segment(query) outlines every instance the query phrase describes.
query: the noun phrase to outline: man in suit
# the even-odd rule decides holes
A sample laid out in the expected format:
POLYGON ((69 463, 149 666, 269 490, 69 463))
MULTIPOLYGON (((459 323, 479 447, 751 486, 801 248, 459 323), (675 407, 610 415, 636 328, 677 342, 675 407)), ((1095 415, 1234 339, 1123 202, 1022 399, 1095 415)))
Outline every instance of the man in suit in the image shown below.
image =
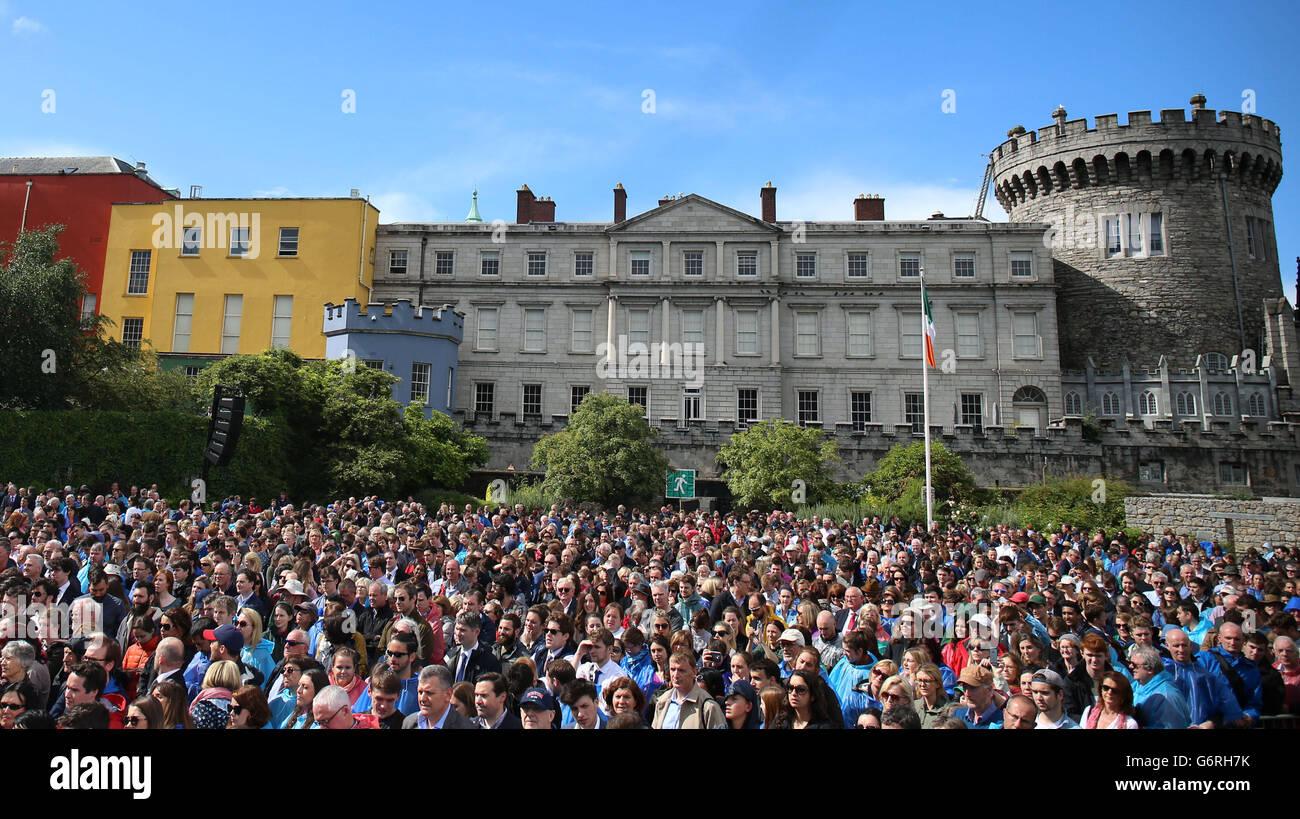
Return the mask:
POLYGON ((447 667, 439 665, 429 665, 421 671, 418 680, 418 694, 419 710, 403 719, 402 729, 478 729, 478 725, 461 715, 451 704, 453 681, 452 673, 447 667))
POLYGON ((183 643, 176 637, 166 637, 159 642, 154 655, 155 675, 147 685, 149 694, 161 683, 165 681, 173 681, 185 687, 183 662, 185 649, 183 643))
POLYGON ((495 730, 522 730, 522 720, 507 707, 508 691, 505 678, 500 673, 488 672, 479 676, 475 684, 475 703, 478 716, 475 721, 484 729, 495 730))
POLYGON ((534 662, 539 671, 539 675, 544 675, 546 666, 555 659, 567 658, 575 654, 576 648, 571 639, 574 629, 572 620, 566 615, 554 614, 547 620, 541 644, 533 655, 534 662))
POLYGON ((478 638, 481 630, 480 617, 476 612, 462 612, 457 616, 454 626, 454 638, 456 645, 446 653, 445 665, 453 673, 453 684, 464 681, 473 682, 481 672, 500 672, 501 666, 490 645, 480 644, 478 638))
POLYGON ((836 632, 842 634, 848 631, 856 630, 859 626, 857 622, 857 613, 866 602, 862 589, 856 586, 849 586, 846 590, 844 597, 844 607, 835 614, 836 632))
POLYGON ((728 578, 729 588, 718 594, 710 604, 710 622, 715 623, 722 619, 722 612, 729 606, 735 606, 743 611, 747 608, 742 602, 754 587, 754 574, 743 569, 733 569, 728 578))

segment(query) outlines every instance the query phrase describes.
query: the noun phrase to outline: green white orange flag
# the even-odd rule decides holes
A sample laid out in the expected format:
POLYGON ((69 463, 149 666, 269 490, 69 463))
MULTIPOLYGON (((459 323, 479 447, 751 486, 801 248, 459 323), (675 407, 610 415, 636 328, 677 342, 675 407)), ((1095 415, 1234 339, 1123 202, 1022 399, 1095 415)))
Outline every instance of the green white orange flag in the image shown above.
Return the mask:
POLYGON ((925 355, 927 364, 932 368, 936 368, 935 349, 935 326, 933 320, 932 307, 923 281, 921 283, 924 315, 925 355))

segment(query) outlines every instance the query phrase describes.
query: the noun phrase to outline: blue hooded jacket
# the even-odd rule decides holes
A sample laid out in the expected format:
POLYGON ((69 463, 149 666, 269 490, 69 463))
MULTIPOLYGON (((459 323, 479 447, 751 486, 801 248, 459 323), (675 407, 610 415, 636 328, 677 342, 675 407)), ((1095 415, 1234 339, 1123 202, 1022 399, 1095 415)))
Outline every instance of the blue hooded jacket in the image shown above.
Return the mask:
POLYGON ((1144 684, 1135 681, 1134 692, 1134 705, 1139 714, 1139 722, 1143 728, 1154 729, 1184 729, 1190 726, 1190 710, 1186 699, 1170 672, 1162 671, 1144 684))
POLYGON ((855 728, 859 716, 870 707, 870 698, 866 692, 858 691, 856 687, 870 679, 870 673, 876 661, 859 665, 851 663, 845 655, 838 661, 829 674, 829 682, 840 703, 845 728, 855 728))

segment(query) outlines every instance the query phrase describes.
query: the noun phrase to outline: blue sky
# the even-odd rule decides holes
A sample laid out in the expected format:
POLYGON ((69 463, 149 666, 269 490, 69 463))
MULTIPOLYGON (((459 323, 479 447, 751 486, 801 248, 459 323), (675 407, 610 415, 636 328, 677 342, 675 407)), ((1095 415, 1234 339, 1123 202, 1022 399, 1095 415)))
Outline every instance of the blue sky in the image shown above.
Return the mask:
MULTIPOLYGON (((110 11, 101 4, 0 0, 0 155, 106 154, 143 162, 165 186, 204 185, 204 196, 343 195, 357 187, 381 208, 383 221, 461 220, 477 184, 484 218, 514 219, 514 191, 521 183, 556 200, 560 221, 608 221, 616 181, 628 188, 630 214, 645 211, 666 193, 693 192, 757 215, 760 187, 770 179, 777 187, 780 219, 849 219, 858 193, 884 194, 889 219, 971 212, 988 153, 1014 124, 1039 129, 1061 103, 1072 118, 1187 105, 1193 92, 1206 93, 1209 107, 1240 110, 1245 90, 1254 91, 1257 113, 1300 135, 1294 33, 1300 14, 1294 3, 1152 2, 1058 6, 1022 2, 928 9, 918 4, 663 3, 650 10, 579 4, 264 3, 186 4, 140 2, 110 11), (55 113, 41 112, 44 90, 54 90, 55 113), (341 111, 346 90, 355 92, 355 114, 341 111), (950 88, 956 113, 941 108, 950 88)), ((1286 292, 1294 298, 1300 187, 1291 171, 1274 196, 1275 225, 1286 292)), ((985 215, 1006 218, 991 197, 985 215)))

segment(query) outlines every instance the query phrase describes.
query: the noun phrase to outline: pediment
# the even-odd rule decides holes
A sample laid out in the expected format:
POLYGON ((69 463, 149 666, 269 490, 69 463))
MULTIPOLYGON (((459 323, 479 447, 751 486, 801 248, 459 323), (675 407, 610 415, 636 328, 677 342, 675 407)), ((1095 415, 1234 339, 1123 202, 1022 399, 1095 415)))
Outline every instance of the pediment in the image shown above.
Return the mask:
POLYGON ((695 194, 689 194, 661 205, 608 228, 606 232, 627 235, 673 233, 743 233, 760 234, 773 237, 783 232, 780 227, 695 194))

